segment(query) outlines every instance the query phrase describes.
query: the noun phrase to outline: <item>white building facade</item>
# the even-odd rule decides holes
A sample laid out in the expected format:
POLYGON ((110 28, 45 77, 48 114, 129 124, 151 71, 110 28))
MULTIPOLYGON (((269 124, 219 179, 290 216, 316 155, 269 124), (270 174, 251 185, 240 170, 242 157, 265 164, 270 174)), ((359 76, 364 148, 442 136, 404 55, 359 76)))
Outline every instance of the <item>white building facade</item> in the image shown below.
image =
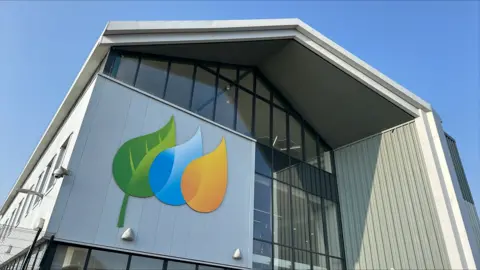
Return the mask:
POLYGON ((429 104, 363 62, 297 19, 274 20, 109 22, 0 210, 0 269, 160 269, 164 270, 237 269, 476 269, 480 261, 480 224, 454 139, 443 131, 440 118, 429 104))

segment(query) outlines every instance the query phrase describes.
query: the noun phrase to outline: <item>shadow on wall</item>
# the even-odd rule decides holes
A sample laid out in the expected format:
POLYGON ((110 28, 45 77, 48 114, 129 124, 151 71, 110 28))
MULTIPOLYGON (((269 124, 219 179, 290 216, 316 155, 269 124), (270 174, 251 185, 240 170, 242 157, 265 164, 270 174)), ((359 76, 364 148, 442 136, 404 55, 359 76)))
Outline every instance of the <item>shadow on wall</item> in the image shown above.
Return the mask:
POLYGON ((440 227, 427 177, 423 157, 419 146, 414 121, 394 129, 337 150, 335 152, 340 203, 343 227, 343 233, 346 257, 346 265, 348 269, 441 269, 450 268, 444 242, 440 232, 440 227))

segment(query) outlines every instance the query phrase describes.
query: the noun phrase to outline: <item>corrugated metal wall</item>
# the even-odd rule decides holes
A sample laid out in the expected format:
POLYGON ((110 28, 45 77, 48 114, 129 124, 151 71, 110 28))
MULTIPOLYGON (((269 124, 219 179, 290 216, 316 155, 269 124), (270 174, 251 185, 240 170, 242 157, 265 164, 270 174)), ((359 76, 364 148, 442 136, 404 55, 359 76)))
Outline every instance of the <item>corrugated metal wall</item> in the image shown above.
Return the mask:
POLYGON ((463 167, 458 150, 456 144, 455 140, 447 134, 445 134, 446 136, 447 141, 449 149, 454 166, 457 177, 461 190, 463 198, 468 202, 472 204, 474 204, 473 198, 470 189, 463 167))
POLYGON ((415 126, 412 122, 335 151, 338 187, 342 219, 347 268, 366 269, 443 269, 450 268, 445 246, 440 230, 440 226, 426 172, 424 161, 419 145, 415 126))

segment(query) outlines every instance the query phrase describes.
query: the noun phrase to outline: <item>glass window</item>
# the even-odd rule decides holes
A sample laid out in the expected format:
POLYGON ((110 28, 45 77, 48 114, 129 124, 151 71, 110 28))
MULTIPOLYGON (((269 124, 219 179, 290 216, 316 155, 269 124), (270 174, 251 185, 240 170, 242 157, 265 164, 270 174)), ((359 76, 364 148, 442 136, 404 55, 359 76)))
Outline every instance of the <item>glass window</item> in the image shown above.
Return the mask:
POLYGON ((229 128, 234 129, 234 120, 236 116, 235 113, 235 86, 222 79, 219 79, 217 91, 217 95, 215 111, 215 122, 216 122, 224 126, 229 128))
POLYGON ((167 76, 168 62, 142 58, 140 62, 137 78, 135 84, 136 87, 146 92, 158 97, 163 98, 164 91, 166 78, 167 76))
POLYGON ((324 200, 324 205, 326 222, 329 251, 330 255, 340 257, 341 255, 338 220, 337 213, 337 207, 336 203, 328 200, 324 200))
POLYGON ((271 177, 272 173, 272 149, 266 146, 260 144, 256 144, 255 165, 255 171, 258 173, 271 177))
POLYGON ((238 91, 238 104, 237 109, 236 130, 243 134, 248 135, 246 136, 251 136, 252 131, 253 97, 252 95, 240 89, 238 91))
POLYGON ((128 255, 124 254, 104 251, 96 250, 92 250, 89 258, 88 265, 87 269, 103 270, 118 269, 126 269, 128 259, 128 255))
POLYGON ((198 265, 198 270, 223 270, 223 268, 216 267, 203 265, 198 265))
POLYGON ((317 146, 315 133, 310 130, 309 128, 305 127, 305 134, 304 136, 305 140, 304 145, 305 143, 305 161, 309 164, 318 168, 319 166, 318 161, 317 146))
POLYGON ((228 79, 233 82, 237 82, 237 72, 236 68, 228 68, 222 67, 219 72, 221 76, 222 76, 228 79))
POLYGON ((315 252, 321 253, 325 253, 325 247, 323 225, 322 208, 321 199, 320 197, 309 194, 308 199, 309 197, 308 206, 310 214, 310 234, 311 250, 315 252))
POLYGON ((289 157, 285 154, 279 151, 274 150, 273 153, 273 178, 274 178, 281 181, 289 183, 290 181, 289 157))
POLYGON ((269 101, 270 101, 270 92, 269 90, 261 80, 257 78, 256 83, 256 93, 257 95, 262 97, 269 101))
POLYGON ((273 181, 273 223, 274 221, 273 228, 274 229, 273 236, 273 242, 289 246, 291 246, 291 220, 290 209, 291 211, 290 202, 290 197, 289 186, 286 185, 277 181, 273 181))
POLYGON ((329 261, 330 259, 330 270, 343 270, 343 267, 342 260, 335 258, 331 258, 330 256, 329 261))
POLYGON ((253 243, 253 260, 252 269, 272 269, 272 259, 271 261, 272 253, 272 245, 268 243, 263 242, 254 240, 253 243))
POLYGON ((191 94, 192 87, 193 83, 192 78, 193 76, 194 66, 185 64, 171 63, 171 65, 168 77, 168 81, 165 96, 165 100, 166 100, 186 109, 189 109, 191 94))
POLYGON ((294 247, 299 249, 308 250, 310 249, 309 236, 308 207, 307 209, 307 196, 305 192, 301 190, 296 188, 291 188, 292 196, 292 213, 293 231, 294 247))
POLYGON ((216 82, 216 76, 200 67, 197 67, 193 96, 192 105, 192 112, 196 113, 208 119, 213 120, 213 114, 215 98, 216 90, 215 86, 216 82))
POLYGON ((137 57, 133 57, 121 55, 119 56, 118 56, 115 62, 115 66, 113 72, 114 77, 119 80, 130 85, 134 85, 135 76, 137 69, 139 59, 137 57))
POLYGON ((311 260, 311 254, 308 252, 297 250, 295 250, 295 270, 310 270, 311 260))
POLYGON ((195 264, 186 263, 182 262, 172 261, 168 261, 167 268, 167 270, 195 270, 196 266, 195 264))
MULTIPOLYGON (((45 183, 47 176, 46 178, 46 173, 49 169, 49 167, 47 167, 45 171, 41 173, 38 179, 37 185, 37 189, 36 191, 40 193, 43 193, 44 185, 45 187, 45 183)), ((35 206, 41 199, 41 197, 39 196, 35 196, 35 206)))
POLYGON ((274 247, 274 270, 292 269, 292 250, 289 248, 276 245, 274 247))
POLYGON ((163 260, 159 259, 137 256, 132 256, 129 269, 132 270, 151 270, 162 269, 163 267, 163 260))
POLYGON ((330 173, 332 173, 331 154, 331 153, 326 147, 321 144, 319 146, 320 150, 319 148, 320 154, 319 152, 320 162, 320 168, 330 173))
POLYGON ((23 216, 24 208, 25 207, 24 204, 24 200, 23 198, 20 202, 18 207, 19 211, 17 214, 15 225, 18 226, 23 216))
POLYGON ((274 148, 279 150, 285 153, 289 153, 287 151, 288 144, 287 140, 287 136, 286 113, 283 111, 275 107, 273 107, 273 132, 272 136, 273 140, 272 145, 274 148))
POLYGON ((255 102, 256 102, 255 107, 255 139, 257 139, 257 142, 261 143, 265 145, 270 145, 270 105, 267 103, 257 98, 255 102))
POLYGON ((49 164, 50 170, 49 170, 47 175, 46 178, 48 178, 47 184, 46 185, 45 192, 49 191, 51 187, 53 187, 54 182, 55 178, 53 174, 54 170, 55 170, 56 166, 52 166, 52 164, 57 163, 58 163, 58 160, 56 158, 57 156, 55 155, 52 159, 49 164))
MULTIPOLYGON (((51 269, 63 269, 80 270, 84 268, 84 266, 88 250, 89 249, 76 247, 61 245, 59 245, 56 250, 52 264, 51 269)), ((38 261, 42 260, 39 257, 38 261)))
MULTIPOLYGON (((28 195, 30 198, 28 202, 28 206, 26 212, 25 216, 26 215, 28 215, 30 211, 34 200, 35 200, 33 195, 30 194, 28 195)), ((35 185, 32 185, 30 188, 30 190, 34 190, 35 189, 35 185)), ((28 197, 27 198, 28 200, 28 197)))
POLYGON ((300 160, 303 160, 302 136, 302 130, 301 125, 299 120, 292 116, 290 116, 289 119, 289 128, 290 150, 289 154, 293 157, 300 160))
POLYGON ((254 238, 270 242, 272 240, 271 219, 271 179, 257 174, 255 176, 254 208, 254 238))
POLYGON ((327 270, 327 268, 326 257, 318 254, 312 254, 312 258, 313 270, 327 270))
POLYGON ((239 84, 243 87, 252 92, 253 92, 254 87, 253 86, 253 74, 251 71, 245 70, 240 70, 239 77, 239 84))
POLYGON ((285 108, 285 106, 283 102, 281 101, 280 97, 277 97, 274 93, 273 96, 273 103, 278 106, 284 108, 285 108))

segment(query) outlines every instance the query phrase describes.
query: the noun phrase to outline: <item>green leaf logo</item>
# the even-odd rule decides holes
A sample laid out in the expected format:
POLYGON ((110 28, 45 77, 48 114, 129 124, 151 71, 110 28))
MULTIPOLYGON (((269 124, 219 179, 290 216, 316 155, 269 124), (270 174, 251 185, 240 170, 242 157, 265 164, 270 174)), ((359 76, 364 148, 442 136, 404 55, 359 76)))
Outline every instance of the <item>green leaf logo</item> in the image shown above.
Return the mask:
POLYGON ((167 124, 156 132, 152 133, 129 140, 122 145, 116 154, 113 161, 113 175, 116 182, 119 187, 125 194, 118 219, 117 227, 123 227, 124 223, 126 209, 129 196, 139 197, 143 198, 153 196, 153 193, 150 187, 148 177, 150 168, 153 161, 158 154, 164 150, 175 146, 175 124, 173 115, 167 124))

